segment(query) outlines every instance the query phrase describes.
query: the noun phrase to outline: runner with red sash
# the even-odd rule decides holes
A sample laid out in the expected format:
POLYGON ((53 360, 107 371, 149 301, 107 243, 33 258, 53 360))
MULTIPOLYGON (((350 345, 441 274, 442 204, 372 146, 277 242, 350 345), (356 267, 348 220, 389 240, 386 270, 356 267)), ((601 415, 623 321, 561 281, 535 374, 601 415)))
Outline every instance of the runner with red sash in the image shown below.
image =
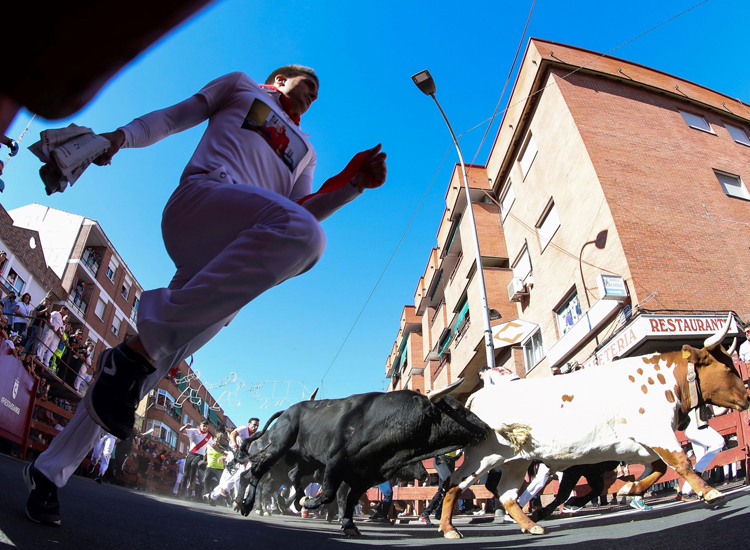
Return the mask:
POLYGON ((199 429, 191 428, 190 425, 185 425, 180 428, 180 432, 188 436, 191 447, 186 457, 184 469, 184 476, 178 496, 183 494, 189 498, 195 489, 194 481, 198 467, 203 460, 206 453, 206 446, 212 443, 212 436, 208 429, 208 422, 204 419, 200 425, 199 429))

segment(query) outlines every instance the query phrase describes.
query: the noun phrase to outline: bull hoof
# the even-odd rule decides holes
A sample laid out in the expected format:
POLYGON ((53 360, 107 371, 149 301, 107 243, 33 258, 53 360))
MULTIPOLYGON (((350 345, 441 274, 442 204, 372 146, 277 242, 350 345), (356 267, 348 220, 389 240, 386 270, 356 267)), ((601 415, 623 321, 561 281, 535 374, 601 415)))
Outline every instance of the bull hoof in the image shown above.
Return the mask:
POLYGON ((361 536, 360 532, 356 526, 351 526, 353 527, 344 528, 343 531, 344 535, 349 536, 361 536))
POLYGON ((235 500, 232 505, 233 509, 235 512, 239 512, 240 510, 240 506, 235 500))
POLYGON ((454 530, 443 533, 444 538, 449 539, 459 539, 463 538, 463 536, 458 530, 454 529, 454 530))
POLYGON ((633 482, 626 482, 621 488, 616 495, 621 496, 629 496, 634 484, 633 482))
POLYGON ((725 495, 719 491, 715 489, 711 489, 709 492, 704 495, 704 499, 707 504, 715 504, 719 502, 725 498, 725 495))
POLYGON ((546 534, 546 530, 542 527, 538 525, 533 526, 531 529, 530 531, 529 529, 529 533, 533 535, 541 535, 546 534))

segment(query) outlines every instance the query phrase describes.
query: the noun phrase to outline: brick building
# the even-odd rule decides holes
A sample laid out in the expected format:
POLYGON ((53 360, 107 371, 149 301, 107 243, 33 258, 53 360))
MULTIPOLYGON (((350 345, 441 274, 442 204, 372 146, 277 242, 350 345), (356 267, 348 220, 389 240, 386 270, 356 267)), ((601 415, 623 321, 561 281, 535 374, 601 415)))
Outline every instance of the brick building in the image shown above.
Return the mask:
MULTIPOLYGON (((60 302, 68 306, 73 328, 82 328, 84 337, 90 338, 97 344, 91 363, 95 365, 101 351, 116 345, 137 333, 136 324, 139 304, 143 289, 96 220, 37 204, 31 204, 10 211, 14 226, 7 225, 24 240, 34 235, 41 246, 33 253, 40 257, 37 263, 46 261, 52 274, 59 277, 55 293, 60 302)), ((232 425, 210 392, 194 377, 194 373, 185 361, 178 366, 180 373, 171 380, 166 378, 141 402, 138 409, 139 429, 144 432, 153 428, 153 437, 172 449, 182 452, 187 444, 187 437, 178 435, 179 428, 185 424, 198 425, 203 418, 208 419, 215 429, 220 423, 232 425)))
POLYGON ((85 336, 91 338, 96 344, 93 362, 103 350, 113 346, 136 334, 136 325, 138 305, 143 290, 96 220, 37 204, 31 204, 9 211, 16 226, 36 230, 39 234, 42 248, 50 268, 58 275, 67 294, 66 301, 74 328, 83 328, 85 336))
POLYGON ((62 287, 60 278, 48 265, 41 246, 39 233, 33 230, 15 226, 13 219, 0 204, 0 250, 6 253, 5 261, 0 265, 0 281, 3 297, 9 292, 14 291, 19 299, 25 293, 30 293, 32 304, 37 305, 49 291, 55 300, 64 300, 68 292, 62 287))
MULTIPOLYGON (((594 351, 605 361, 620 356, 673 349, 684 344, 700 345, 730 310, 741 320, 750 321, 750 293, 746 286, 750 249, 744 243, 750 212, 750 107, 737 99, 647 67, 562 44, 531 39, 486 166, 470 166, 471 205, 476 216, 489 303, 503 317, 492 321, 497 363, 528 377, 549 376, 552 369, 595 360, 594 351)), ((438 230, 437 247, 430 251, 426 270, 417 285, 413 318, 402 315, 401 330, 386 363, 386 374, 392 377, 389 389, 416 387, 415 375, 426 390, 443 386, 463 375, 467 392, 477 386, 477 369, 485 363, 481 322, 470 323, 482 313, 475 281, 472 244, 463 222, 466 199, 455 169, 446 196, 446 208, 438 230), (411 377, 396 360, 404 339, 414 340, 417 333, 422 341, 421 361, 410 361, 411 377)), ((741 334, 735 321, 729 335, 741 334)))

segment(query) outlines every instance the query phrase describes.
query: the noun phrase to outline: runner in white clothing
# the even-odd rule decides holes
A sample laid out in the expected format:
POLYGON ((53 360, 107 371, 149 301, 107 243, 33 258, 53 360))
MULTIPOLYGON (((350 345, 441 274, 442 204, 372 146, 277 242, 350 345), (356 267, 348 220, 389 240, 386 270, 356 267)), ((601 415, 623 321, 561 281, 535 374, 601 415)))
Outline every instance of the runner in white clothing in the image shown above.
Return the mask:
POLYGON ((173 489, 173 495, 176 496, 178 495, 178 490, 182 482, 184 475, 184 469, 186 460, 187 459, 183 458, 178 460, 176 464, 178 466, 178 470, 176 482, 173 489))
MULTIPOLYGON (((251 462, 234 466, 226 466, 219 481, 219 483, 212 491, 210 495, 204 496, 205 502, 216 501, 221 494, 226 498, 230 498, 231 493, 236 487, 240 479, 241 474, 250 468, 251 462)), ((231 462, 238 450, 243 440, 247 439, 258 430, 259 424, 259 418, 251 418, 248 422, 247 426, 238 427, 230 433, 229 440, 231 450, 224 465, 231 462)))
POLYGON ((190 98, 170 107, 143 116, 110 133, 102 134, 113 146, 95 162, 104 166, 122 149, 144 147, 208 120, 208 126, 163 213, 162 230, 166 250, 178 268, 168 287, 142 293, 138 317, 138 335, 100 355, 97 375, 70 423, 33 465, 24 468, 24 476, 31 493, 26 507, 28 517, 37 522, 60 524, 57 488, 62 487, 101 434, 99 426, 121 438, 131 433, 139 400, 172 368, 211 340, 244 306, 265 291, 310 269, 320 259, 326 240, 319 222, 370 188, 380 187, 386 180, 386 157, 379 145, 355 156, 342 173, 328 180, 317 193, 311 193, 316 154, 308 138, 299 128, 299 119, 317 98, 319 83, 313 69, 291 64, 275 70, 261 86, 243 73, 232 73, 216 79, 190 98))
POLYGON ((190 489, 194 490, 195 478, 199 464, 203 461, 208 446, 213 444, 212 434, 208 430, 208 420, 203 420, 198 429, 192 428, 188 425, 182 426, 179 431, 186 434, 189 440, 189 451, 186 457, 184 472, 183 485, 190 495, 190 489))

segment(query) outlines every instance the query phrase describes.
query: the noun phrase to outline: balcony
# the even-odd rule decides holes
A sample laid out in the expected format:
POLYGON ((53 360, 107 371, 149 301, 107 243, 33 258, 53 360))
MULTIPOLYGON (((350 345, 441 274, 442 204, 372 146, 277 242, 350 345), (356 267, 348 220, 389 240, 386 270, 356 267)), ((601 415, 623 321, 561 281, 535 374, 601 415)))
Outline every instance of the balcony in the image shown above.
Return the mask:
POLYGON ((68 302, 76 311, 82 320, 88 306, 88 302, 84 300, 80 294, 76 293, 71 293, 68 297, 68 302))
POLYGON ((91 248, 86 248, 81 258, 80 262, 87 267, 94 277, 97 275, 101 265, 101 257, 91 248))

